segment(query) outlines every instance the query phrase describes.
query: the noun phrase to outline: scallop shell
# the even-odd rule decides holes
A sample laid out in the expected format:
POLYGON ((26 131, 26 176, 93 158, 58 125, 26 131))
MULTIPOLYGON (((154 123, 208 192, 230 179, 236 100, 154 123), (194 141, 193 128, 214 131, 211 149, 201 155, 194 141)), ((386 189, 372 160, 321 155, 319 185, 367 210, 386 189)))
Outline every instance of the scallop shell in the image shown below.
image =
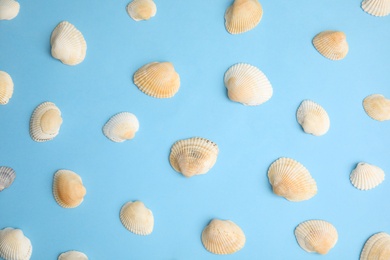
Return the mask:
POLYGON ((226 72, 224 78, 224 82, 227 89, 229 98, 233 101, 243 103, 244 105, 253 106, 259 105, 267 101, 272 97, 273 93, 273 89, 271 84, 266 76, 257 67, 247 64, 243 63, 239 63, 230 67, 226 72))
POLYGON ((20 8, 20 4, 17 2, 13 0, 0 0, 0 20, 9 20, 13 19, 18 15, 20 8))
POLYGON ((315 181, 312 177, 307 169, 303 165, 296 161, 292 159, 288 158, 280 158, 273 162, 269 168, 268 175, 269 181, 273 188, 273 192, 278 195, 286 198, 287 200, 296 202, 311 199, 317 192, 317 186, 315 181))
POLYGON ((246 32, 256 27, 259 23, 261 19, 263 14, 263 10, 261 5, 258 0, 235 0, 233 4, 226 10, 225 17, 225 26, 227 31, 232 34, 238 34, 246 32))
POLYGON ((88 260, 88 256, 83 253, 78 251, 68 251, 66 252, 65 252, 60 255, 59 254, 58 260, 88 260))
POLYGON ((86 190, 83 185, 81 177, 75 173, 69 170, 60 170, 55 173, 53 181, 53 194, 56 201, 61 207, 68 208, 74 208, 80 205, 83 201, 84 197, 86 194, 86 190))
POLYGON ((157 8, 153 0, 133 0, 133 1, 129 3, 127 7, 127 11, 130 17, 136 21, 147 20, 151 19, 150 18, 155 16, 157 11, 157 8))
POLYGON ((346 57, 349 49, 345 33, 338 31, 323 31, 315 36, 313 39, 313 44, 319 53, 325 57, 332 60, 340 60, 346 57))
POLYGON ((390 0, 366 0, 362 1, 362 9, 369 14, 380 17, 386 16, 390 14, 390 0))
POLYGON ((80 63, 84 60, 86 55, 87 45, 85 40, 81 32, 73 25, 67 21, 63 21, 55 28, 51 36, 51 53, 53 57, 59 60, 63 63, 69 65, 76 65, 80 63))
POLYGON ((210 252, 216 254, 232 254, 238 251, 244 247, 246 240, 245 234, 239 226, 233 222, 229 220, 225 220, 213 219, 204 229, 202 233, 202 242, 205 248, 210 252))
POLYGON ((375 120, 380 121, 390 120, 390 100, 385 98, 383 95, 378 94, 374 94, 369 96, 368 96, 364 99, 363 104, 364 109, 368 116, 375 120))
POLYGON ((311 253, 315 252, 323 255, 328 253, 335 245, 338 239, 338 234, 336 228, 330 223, 326 221, 320 220, 310 220, 301 223, 296 227, 295 232, 295 236, 300 247, 306 251, 311 253))
POLYGON ((16 176, 16 174, 14 170, 12 168, 3 166, 1 167, 0 168, 0 192, 6 188, 8 188, 13 182, 16 176))
POLYGON ((0 104, 4 105, 8 103, 13 94, 14 85, 12 79, 9 74, 3 71, 0 71, 0 104))
POLYGON ((136 136, 135 135, 139 128, 139 123, 137 118, 135 115, 128 112, 123 112, 115 115, 110 118, 108 122, 104 125, 103 130, 104 135, 109 139, 115 142, 121 142, 132 139, 136 136))
POLYGON ((386 233, 382 232, 375 234, 368 239, 364 246, 360 256, 360 260, 371 260, 375 259, 382 260, 390 259, 390 235, 386 233))
POLYGON ((120 212, 120 219, 124 227, 134 234, 141 235, 148 235, 152 233, 154 225, 154 219, 152 211, 145 206, 141 201, 136 201, 132 202, 130 201, 123 205, 120 212))
POLYGON ((51 140, 58 135, 62 122, 61 112, 55 104, 51 102, 45 102, 37 106, 32 115, 30 121, 30 135, 33 140, 39 142, 43 142, 51 140))
POLYGON ((185 177, 191 177, 195 175, 204 174, 208 172, 212 168, 216 162, 219 151, 217 144, 209 140, 203 138, 197 137, 188 139, 180 140, 173 144, 169 158, 171 166, 178 172, 182 173, 185 177))
POLYGON ((304 100, 299 107, 297 111, 297 120, 298 122, 306 133, 316 135, 314 136, 319 136, 323 135, 329 131, 330 125, 330 120, 328 115, 324 108, 318 104, 310 100, 304 100))
POLYGON ((360 162, 357 166, 352 172, 350 176, 350 180, 354 187, 355 186, 357 189, 362 190, 369 190, 374 188, 380 184, 384 181, 385 175, 384 171, 380 168, 376 166, 368 164, 369 163, 360 162))
POLYGON ((29 260, 31 256, 32 252, 32 246, 30 240, 24 235, 22 230, 18 229, 10 228, 6 228, 1 230, 0 231, 0 257, 9 260, 29 260))

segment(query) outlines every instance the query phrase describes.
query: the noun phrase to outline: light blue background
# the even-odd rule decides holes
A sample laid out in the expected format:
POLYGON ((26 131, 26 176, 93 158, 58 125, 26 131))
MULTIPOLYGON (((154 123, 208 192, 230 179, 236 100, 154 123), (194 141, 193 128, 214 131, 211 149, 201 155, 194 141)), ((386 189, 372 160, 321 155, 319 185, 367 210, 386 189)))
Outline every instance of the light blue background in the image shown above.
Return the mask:
POLYGON ((356 189, 349 183, 349 174, 358 162, 363 161, 379 166, 390 174, 390 122, 374 121, 366 115, 361 102, 367 95, 378 93, 390 97, 390 17, 379 18, 366 14, 360 7, 360 0, 261 1, 265 13, 260 23, 253 31, 238 35, 229 35, 224 26, 224 12, 233 0, 204 0, 192 1, 156 0, 157 15, 147 22, 135 22, 125 13, 128 0, 110 1, 21 1, 20 14, 12 21, 0 21, 0 69, 11 74, 15 85, 14 94, 8 105, 0 106, 0 165, 11 166, 17 171, 17 178, 11 187, 0 193, 0 228, 13 227, 22 229, 33 243, 33 260, 56 259, 62 251, 80 250, 94 259, 358 259, 364 243, 373 234, 381 231, 390 232, 390 184, 388 180, 373 190, 364 192, 356 189), (317 182, 318 194, 307 202, 293 203, 273 194, 267 178, 267 169, 272 162, 282 156, 294 158, 307 167, 317 182), (256 66, 266 74, 274 88, 274 95, 268 102, 256 107, 247 107, 229 100, 223 82, 224 73, 232 64, 245 62, 256 66), (215 142, 221 148, 217 163, 208 174, 188 179, 173 170, 168 160, 171 145, 177 140, 200 135, 215 142), (155 99, 142 93, 132 82, 132 76, 139 67, 153 61, 171 61, 181 77, 181 89, 172 99, 155 99), (205 251, 200 240, 202 230, 212 218, 230 219, 242 227, 247 239, 245 247, 235 255, 217 256, 205 251), (86 59, 79 65, 70 67, 51 57, 49 40, 52 31, 63 19, 71 22, 84 34, 88 47, 86 59), (297 245, 293 230, 299 223, 311 219, 325 219, 338 229, 339 241, 327 256, 308 254, 297 245), (53 101, 61 110, 64 121, 59 134, 53 141, 38 144, 29 137, 29 119, 34 108, 43 101, 53 101), (57 169, 70 169, 81 175, 88 193, 80 207, 65 210, 57 205, 52 195, 52 178, 57 169), (135 235, 124 229, 118 217, 121 206, 129 200, 141 200, 154 212, 155 226, 152 235, 145 237, 135 235), (296 109, 304 98, 313 100, 326 108, 331 120, 330 132, 321 137, 315 137, 304 133, 296 121, 296 109), (346 33, 351 52, 341 61, 330 61, 321 56, 311 44, 312 37, 324 30, 340 30, 346 33), (119 144, 109 141, 102 133, 102 127, 111 116, 122 111, 129 111, 138 117, 141 127, 134 140, 119 144))

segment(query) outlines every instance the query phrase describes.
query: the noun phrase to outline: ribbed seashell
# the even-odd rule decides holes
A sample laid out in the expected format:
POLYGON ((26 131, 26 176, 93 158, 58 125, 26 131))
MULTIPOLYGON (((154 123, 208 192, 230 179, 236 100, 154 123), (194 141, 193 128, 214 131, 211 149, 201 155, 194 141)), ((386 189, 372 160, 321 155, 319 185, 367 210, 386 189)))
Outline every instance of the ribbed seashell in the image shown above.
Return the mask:
POLYGON ((317 186, 315 181, 310 174, 310 173, 303 165, 296 161, 292 159, 288 158, 279 158, 271 164, 268 171, 268 175, 269 181, 272 186, 274 193, 278 195, 286 198, 287 200, 296 202, 311 199, 317 192, 317 186))
POLYGON ((106 137, 115 142, 121 142, 132 139, 136 136, 135 135, 139 128, 139 123, 137 118, 135 115, 128 112, 121 112, 111 117, 108 121, 103 128, 103 132, 106 137))
POLYGON ((385 178, 385 175, 384 171, 380 168, 376 166, 366 163, 362 162, 361 161, 351 173, 350 176, 350 180, 354 187, 355 187, 360 190, 369 190, 374 188, 383 182, 385 178))
POLYGON ((385 260, 390 259, 390 235, 384 232, 380 232, 373 235, 367 240, 364 246, 360 256, 360 260, 385 260))
POLYGON ((229 98, 233 101, 242 103, 242 104, 250 106, 254 106, 259 105, 267 101, 272 97, 273 93, 273 89, 271 84, 265 74, 256 67, 248 64, 243 63, 239 63, 230 67, 226 72, 224 78, 224 82, 227 89, 229 98))
POLYGON ((16 174, 14 170, 12 168, 3 166, 1 167, 0 168, 0 192, 6 188, 8 188, 13 182, 16 176, 16 174))
POLYGON ((340 31, 323 31, 315 36, 313 39, 313 44, 319 53, 325 57, 332 60, 340 60, 346 57, 349 49, 345 33, 340 31))
POLYGON ((86 189, 83 185, 81 177, 77 174, 69 170, 60 170, 55 173, 53 181, 53 194, 56 201, 61 207, 68 208, 74 208, 80 205, 83 201, 84 197, 86 194, 86 189))
POLYGON ((32 252, 32 246, 30 240, 24 235, 22 230, 18 229, 10 228, 6 228, 1 230, 0 231, 0 257, 6 260, 29 260, 31 256, 32 252))
POLYGON ((216 254, 232 254, 238 251, 244 247, 246 240, 245 234, 239 226, 233 222, 229 220, 225 220, 213 219, 204 229, 202 233, 202 242, 205 248, 210 252, 216 254))
POLYGON ((362 9, 369 14, 380 17, 386 16, 390 14, 390 0, 366 0, 362 1, 362 9))
POLYGON ((261 5, 258 0, 235 0, 233 4, 226 10, 225 17, 225 26, 227 31, 232 34, 238 34, 246 32, 256 27, 259 23, 261 19, 263 14, 263 10, 261 5))
POLYGON ((66 21, 62 21, 64 22, 59 23, 52 33, 51 38, 51 53, 53 57, 59 60, 63 63, 69 65, 76 65, 80 63, 84 60, 86 55, 87 45, 85 40, 81 32, 73 25, 66 21))
POLYGON ((127 7, 127 11, 130 17, 136 21, 147 20, 151 19, 150 18, 155 16, 157 11, 157 8, 153 0, 134 0, 128 4, 127 7))
POLYGON ((185 177, 191 177, 195 175, 204 174, 208 172, 212 168, 216 162, 219 151, 217 144, 207 139, 198 137, 188 139, 180 140, 173 144, 169 158, 171 166, 178 172, 182 173, 185 177))
POLYGON ((152 211, 145 206, 143 202, 137 201, 132 202, 130 201, 123 205, 120 212, 120 219, 124 227, 134 234, 141 235, 148 235, 152 233, 154 225, 154 219, 152 211))
POLYGON ((55 104, 51 102, 44 102, 35 108, 30 120, 30 135, 33 140, 38 142, 42 142, 51 140, 58 135, 62 122, 61 112, 55 104))
POLYGON ((330 223, 326 221, 320 220, 310 220, 301 223, 296 227, 295 232, 295 236, 300 247, 306 251, 311 253, 315 252, 323 255, 328 253, 335 245, 338 239, 338 234, 336 228, 330 223))
POLYGON ((329 131, 330 125, 330 120, 328 115, 326 111, 323 107, 316 103, 310 100, 304 100, 300 105, 297 111, 296 117, 298 122, 302 127, 305 132, 312 135, 319 136, 323 135, 329 131))
POLYGON ((374 95, 367 96, 363 101, 363 105, 364 109, 368 116, 375 120, 380 121, 390 120, 390 99, 385 98, 383 95, 377 94, 372 94, 374 95))
POLYGON ((88 260, 88 256, 83 253, 78 251, 68 251, 66 252, 65 252, 60 255, 59 254, 58 260, 88 260))
POLYGON ((0 71, 0 104, 4 105, 8 103, 13 94, 14 85, 12 79, 9 74, 3 71, 0 71))
POLYGON ((20 4, 17 2, 13 0, 0 0, 0 20, 10 20, 14 18, 18 15, 20 8, 20 4))
POLYGON ((145 65, 136 71, 134 75, 134 84, 144 93, 150 96, 157 98, 169 98, 174 96, 178 91, 180 87, 180 78, 179 74, 175 70, 173 64, 169 62, 153 62, 145 65))

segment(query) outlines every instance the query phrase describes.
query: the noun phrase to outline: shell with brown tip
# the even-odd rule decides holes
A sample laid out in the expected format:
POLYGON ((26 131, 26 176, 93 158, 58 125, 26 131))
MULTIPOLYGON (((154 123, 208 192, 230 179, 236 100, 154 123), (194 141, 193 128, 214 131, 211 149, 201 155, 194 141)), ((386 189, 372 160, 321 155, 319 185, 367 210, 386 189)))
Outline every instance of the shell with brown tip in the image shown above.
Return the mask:
POLYGON ((390 120, 390 100, 379 94, 374 94, 366 97, 363 101, 363 107, 368 116, 369 116, 373 119, 379 121, 383 121, 390 120))
POLYGON ((55 104, 51 102, 44 102, 35 108, 30 120, 30 135, 33 140, 38 142, 42 142, 51 140, 57 136, 59 132, 62 122, 61 112, 55 104))
POLYGON ((88 260, 88 256, 83 253, 78 251, 75 251, 71 250, 73 251, 68 251, 63 253, 59 255, 58 260, 88 260))
POLYGON ((152 1, 154 0, 133 0, 133 1, 129 3, 127 7, 127 11, 130 17, 136 21, 147 20, 148 20, 156 15, 157 9, 156 4, 152 1))
POLYGON ((350 180, 354 187, 355 187, 360 190, 369 190, 374 188, 383 182, 385 178, 385 175, 384 171, 380 168, 376 166, 366 163, 362 162, 361 161, 351 173, 350 176, 350 180))
POLYGON ((77 174, 72 171, 68 170, 60 170, 55 173, 53 181, 53 194, 56 201, 61 207, 66 208, 74 208, 80 205, 83 201, 86 194, 86 189, 83 185, 81 177, 77 174))
POLYGON ((362 8, 365 12, 374 16, 381 17, 386 16, 390 14, 390 0, 363 0, 362 3, 362 8))
POLYGON ((319 53, 325 57, 332 60, 340 60, 346 57, 347 53, 348 53, 349 47, 347 42, 345 33, 340 31, 323 31, 315 36, 313 39, 313 44, 319 53))
POLYGON ((375 259, 382 260, 390 259, 390 235, 384 232, 380 232, 373 235, 367 240, 364 246, 360 256, 360 260, 371 260, 375 259))
POLYGON ((316 135, 314 136, 319 136, 323 135, 329 131, 330 125, 330 120, 328 115, 326 111, 323 107, 316 103, 310 100, 304 100, 300 105, 297 111, 297 115, 296 115, 298 123, 302 126, 303 129, 306 133, 316 135))
POLYGON ((20 9, 20 5, 17 1, 11 0, 0 0, 0 20, 10 20, 15 18, 18 14, 20 9))
POLYGON ((128 112, 121 112, 111 117, 108 122, 104 125, 103 130, 104 135, 109 139, 114 142, 121 142, 132 139, 136 136, 135 135, 139 128, 139 123, 137 118, 135 115, 128 112))
POLYGON ((23 231, 19 229, 9 228, 4 229, 0 230, 0 257, 4 259, 11 260, 29 260, 31 256, 32 252, 32 248, 31 241, 24 235, 23 231))
POLYGON ((16 174, 14 170, 12 168, 3 166, 1 167, 0 168, 0 192, 6 188, 8 188, 13 182, 16 176, 16 174))
POLYGON ((3 105, 4 105, 8 103, 10 98, 12 97, 14 88, 14 84, 10 75, 7 73, 3 71, 0 71, 0 104, 3 105))
POLYGON ((225 17, 225 26, 227 31, 232 34, 238 34, 246 32, 256 27, 259 23, 261 19, 263 14, 263 10, 261 5, 258 0, 235 0, 233 4, 226 10, 225 17))
POLYGON ((152 211, 145 206, 141 201, 133 201, 135 202, 130 201, 123 205, 120 212, 120 219, 124 227, 134 234, 141 235, 148 235, 152 233, 154 225, 154 219, 152 211))

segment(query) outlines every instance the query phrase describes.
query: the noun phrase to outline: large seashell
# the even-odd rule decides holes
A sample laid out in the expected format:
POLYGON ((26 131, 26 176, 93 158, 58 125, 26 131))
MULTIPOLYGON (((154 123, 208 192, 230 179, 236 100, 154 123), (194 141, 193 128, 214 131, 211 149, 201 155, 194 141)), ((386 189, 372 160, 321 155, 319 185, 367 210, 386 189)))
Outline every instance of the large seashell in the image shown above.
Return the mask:
POLYGON ((346 36, 343 32, 339 31, 323 31, 315 36, 313 39, 313 44, 319 53, 325 57, 332 60, 340 60, 344 58, 347 54, 349 49, 348 44, 346 40, 346 36))
POLYGON ((0 0, 0 20, 10 20, 14 18, 18 15, 20 8, 20 4, 17 2, 13 0, 0 0))
POLYGON ((204 174, 208 172, 212 168, 216 162, 219 151, 217 144, 209 140, 203 138, 197 137, 188 139, 180 140, 173 144, 169 158, 171 166, 178 172, 182 173, 185 177, 191 177, 195 175, 204 174))
POLYGON ((29 260, 31 256, 32 252, 32 246, 30 240, 24 235, 22 230, 18 229, 10 228, 6 228, 1 230, 0 231, 0 257, 6 260, 29 260))
POLYGON ((350 180, 354 187, 355 186, 357 189, 362 190, 369 190, 374 188, 380 184, 384 181, 385 175, 384 171, 380 168, 376 166, 368 164, 369 163, 360 162, 350 175, 350 180))
POLYGON ((86 190, 83 185, 81 177, 75 173, 69 170, 60 170, 55 173, 53 181, 53 194, 56 201, 61 207, 68 208, 74 208, 80 205, 83 201, 83 199, 86 194, 86 190))
POLYGON ((154 219, 152 211, 150 209, 146 208, 144 204, 140 201, 136 201, 132 202, 130 201, 123 205, 120 212, 120 219, 124 227, 134 234, 141 235, 148 235, 152 233, 154 225, 154 219))
POLYGON ((133 1, 129 3, 127 7, 127 11, 130 17, 136 21, 145 20, 149 20, 150 18, 155 16, 157 11, 157 8, 153 0, 133 0, 133 1))
POLYGON ((58 260, 88 260, 88 256, 83 253, 78 251, 68 251, 66 252, 65 252, 60 255, 59 254, 58 260))
POLYGON ((227 31, 232 34, 238 34, 246 32, 256 27, 259 23, 261 19, 263 14, 263 10, 261 5, 258 0, 235 0, 233 4, 226 10, 225 17, 225 26, 227 31))
POLYGON ((242 63, 238 63, 230 67, 226 72, 224 78, 224 82, 227 89, 229 98, 233 101, 242 103, 245 105, 252 106, 259 105, 267 101, 272 97, 273 93, 273 89, 267 77, 257 67, 247 64, 242 63))
POLYGON ((12 79, 9 74, 3 71, 0 71, 0 104, 2 104, 3 105, 8 103, 13 94, 14 85, 12 79))
POLYGON ((303 165, 296 161, 292 159, 288 158, 280 158, 273 162, 269 168, 268 173, 269 181, 273 188, 273 192, 278 195, 286 198, 287 200, 296 202, 311 199, 317 192, 317 186, 315 181, 312 177, 307 169, 303 165))
POLYGON ((16 174, 14 170, 12 168, 3 166, 1 167, 0 168, 0 192, 6 188, 8 188, 13 182, 16 176, 16 174))
POLYGON ((382 17, 390 14, 390 0, 366 0, 362 1, 362 9, 366 12, 374 16, 382 17))
POLYGON ((202 233, 202 242, 205 248, 210 252, 216 254, 232 254, 238 251, 244 247, 246 240, 245 234, 239 226, 233 222, 229 220, 225 220, 213 219, 204 229, 202 233))
POLYGON ((80 63, 84 60, 86 55, 87 45, 85 40, 81 32, 73 25, 66 21, 59 23, 52 33, 51 38, 51 53, 54 58, 59 59, 63 63, 69 65, 76 65, 80 63))
POLYGON ((133 139, 135 135, 139 128, 139 124, 138 120, 135 115, 128 112, 123 112, 115 115, 110 118, 108 122, 104 125, 103 130, 104 135, 111 140, 115 142, 124 142, 122 141, 133 139))
POLYGON ((62 122, 61 112, 57 106, 53 103, 49 102, 45 102, 37 106, 32 115, 30 121, 30 135, 33 140, 38 142, 42 142, 51 140, 58 135, 62 122))
POLYGON ((390 259, 390 235, 384 232, 380 232, 373 235, 367 240, 364 246, 360 256, 360 260, 383 260, 390 259))
POLYGON ((390 100, 385 98, 383 95, 377 94, 372 94, 374 95, 367 96, 363 101, 363 105, 364 109, 368 116, 375 120, 381 121, 390 120, 390 100))
POLYGON ((328 115, 324 108, 318 104, 310 100, 304 100, 299 107, 297 111, 297 120, 298 122, 306 133, 316 135, 314 136, 319 136, 323 135, 328 132, 330 125, 330 120, 328 115))
POLYGON ((338 239, 338 234, 336 229, 331 223, 321 220, 311 220, 300 223, 296 228, 295 231, 295 236, 300 247, 306 251, 311 253, 315 252, 323 255, 328 253, 335 245, 338 239))

